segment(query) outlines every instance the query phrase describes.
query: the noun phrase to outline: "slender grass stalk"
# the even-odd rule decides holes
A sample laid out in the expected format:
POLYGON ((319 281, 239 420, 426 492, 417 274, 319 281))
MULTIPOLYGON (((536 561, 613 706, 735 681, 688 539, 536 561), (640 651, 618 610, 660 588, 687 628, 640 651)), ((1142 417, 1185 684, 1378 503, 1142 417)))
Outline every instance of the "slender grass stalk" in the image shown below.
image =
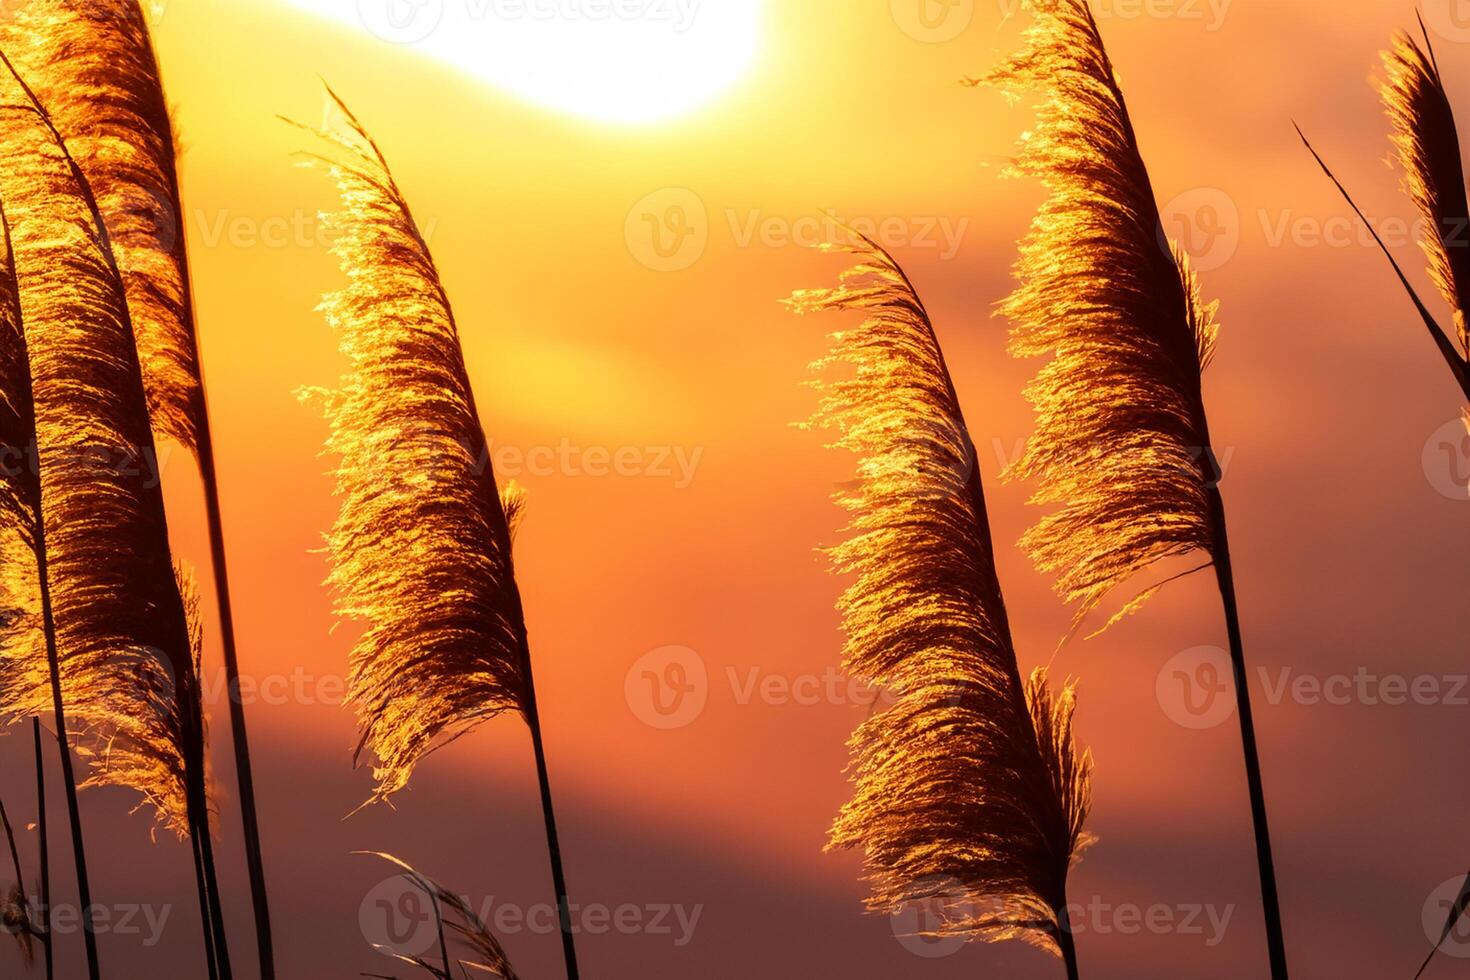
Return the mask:
MULTIPOLYGON (((1022 0, 1037 21, 1027 30, 1028 48, 982 80, 1021 93, 1042 92, 1037 127, 1026 136, 1017 171, 1039 177, 1051 193, 1022 244, 1015 275, 1021 284, 1000 310, 1013 321, 1012 352, 1018 356, 1051 356, 1026 392, 1037 413, 1037 430, 1008 476, 1038 480, 1034 503, 1063 505, 1026 533, 1022 543, 1040 569, 1057 574, 1056 590, 1078 607, 1074 630, 1111 590, 1160 561, 1204 551, 1215 567, 1229 639, 1272 978, 1287 980, 1288 965, 1233 570, 1219 481, 1222 475, 1209 433, 1200 377, 1212 358, 1218 331, 1215 304, 1206 304, 1184 254, 1168 240, 1122 90, 1087 0, 1022 0)), ((1160 588, 1155 585, 1130 602, 1108 625, 1135 611, 1160 588)))
POLYGON ((548 771, 529 649, 523 638, 522 645, 526 683, 525 717, 531 734, 552 874, 564 957, 569 980, 576 980, 578 973, 573 927, 570 916, 570 905, 548 771))
POLYGON ((41 940, 45 957, 45 980, 54 980, 54 961, 51 898, 49 831, 47 819, 46 783, 40 719, 33 717, 32 721, 37 787, 37 823, 39 846, 41 921, 41 940))
POLYGON ((147 16, 138 0, 22 0, 10 28, 0 28, 17 39, 15 56, 38 92, 96 194, 122 269, 153 429, 159 436, 173 438, 195 455, 202 481, 246 860, 262 980, 272 980, 275 973, 272 929, 245 706, 240 695, 240 671, 225 545, 219 483, 199 347, 175 138, 159 63, 147 16))

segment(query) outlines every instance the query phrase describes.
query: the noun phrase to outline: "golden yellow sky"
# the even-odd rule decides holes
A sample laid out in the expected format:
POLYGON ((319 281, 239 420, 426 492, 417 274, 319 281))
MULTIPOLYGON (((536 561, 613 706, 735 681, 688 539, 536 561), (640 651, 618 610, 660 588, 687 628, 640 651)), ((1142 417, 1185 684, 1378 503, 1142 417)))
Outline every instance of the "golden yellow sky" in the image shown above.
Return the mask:
MULTIPOLYGON (((827 500, 852 463, 796 427, 815 397, 800 385, 834 323, 791 317, 776 303, 793 289, 827 284, 841 262, 800 247, 822 209, 876 227, 925 295, 949 354, 989 487, 999 564, 1026 667, 1048 660, 1069 616, 1012 544, 1037 514, 997 475, 1030 427, 1021 387, 1035 366, 1010 361, 992 307, 1008 290, 1008 266, 1042 192, 1002 172, 1030 111, 957 80, 983 72, 1019 42, 1008 0, 965 0, 927 23, 902 0, 768 0, 752 13, 753 59, 728 89, 678 118, 625 126, 556 111, 402 44, 274 0, 171 0, 157 10, 157 41, 182 140, 191 254, 246 675, 297 693, 249 706, 285 976, 306 980, 382 967, 363 943, 357 908, 382 873, 346 853, 355 846, 388 849, 472 895, 536 903, 547 889, 528 740, 514 720, 500 720, 429 761, 397 807, 340 820, 368 794, 369 776, 348 769, 355 723, 335 704, 352 628, 333 631, 319 540, 334 512, 321 422, 294 391, 333 382, 343 363, 314 304, 340 281, 314 216, 333 199, 327 180, 291 164, 310 140, 275 117, 321 122, 326 78, 375 134, 428 235, 458 316, 471 375, 501 471, 531 491, 518 554, 572 891, 592 900, 702 904, 704 917, 687 946, 657 935, 587 937, 588 976, 1055 976, 1058 968, 1029 949, 976 948, 928 959, 898 943, 888 920, 862 917, 855 859, 821 854, 826 827, 845 795, 845 738, 864 708, 825 691, 840 651, 832 581, 814 548, 835 540, 842 516, 827 500), (679 728, 650 726, 643 670, 660 675, 673 655, 706 671, 705 707, 679 728)), ((1206 387, 1213 429, 1229 461, 1226 483, 1249 655, 1269 678, 1464 672, 1466 500, 1424 457, 1435 432, 1458 415, 1457 395, 1394 283, 1290 130, 1300 121, 1375 219, 1410 216, 1385 159, 1385 125, 1366 77, 1393 28, 1413 23, 1408 0, 1107 0, 1097 11, 1173 231, 1188 232, 1225 329, 1206 387)), ((1072 880, 1076 902, 1235 910, 1218 946, 1184 930, 1135 936, 1104 924, 1077 939, 1084 972, 1093 977, 1256 976, 1264 963, 1236 726, 1191 729, 1172 720, 1158 678, 1180 652, 1225 641, 1216 598, 1205 580, 1180 583, 1110 635, 1060 652, 1056 669, 1083 679, 1079 734, 1097 753, 1095 846, 1072 880)), ((1426 947, 1419 913, 1432 888, 1464 867, 1463 707, 1273 702, 1262 689, 1256 710, 1289 942, 1303 977, 1407 975, 1426 947)), ((1425 2, 1451 92, 1470 92, 1470 29, 1457 31, 1450 0, 1425 2)), ((196 492, 185 453, 165 469, 179 551, 203 565, 196 492)), ((188 870, 183 850, 161 844, 159 883, 106 856, 95 890, 158 892, 188 870)), ((555 975, 556 937, 516 934, 506 944, 525 975, 555 975)), ((119 794, 87 802, 133 848, 149 830, 119 794)), ((216 706, 217 762, 228 759, 223 706, 216 706)), ((194 934, 181 929, 171 954, 188 963, 194 934)), ((223 833, 239 833, 225 779, 223 833)))

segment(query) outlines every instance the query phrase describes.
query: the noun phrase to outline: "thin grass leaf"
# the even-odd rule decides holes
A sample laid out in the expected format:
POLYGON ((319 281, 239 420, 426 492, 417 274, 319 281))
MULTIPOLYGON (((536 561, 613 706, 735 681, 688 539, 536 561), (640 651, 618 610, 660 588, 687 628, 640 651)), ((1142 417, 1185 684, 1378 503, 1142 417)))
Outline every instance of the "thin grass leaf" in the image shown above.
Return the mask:
POLYGON ((857 848, 865 854, 869 910, 896 914, 916 902, 938 906, 943 934, 990 941, 1017 938, 1062 954, 1068 870, 1092 839, 1082 830, 1090 803, 1091 756, 1078 753, 1070 730, 1076 695, 1070 684, 1054 700, 1040 669, 1023 685, 995 569, 976 454, 927 312, 901 269, 881 247, 858 235, 857 261, 835 288, 797 292, 787 303, 797 313, 859 310, 867 317, 857 328, 833 334, 830 354, 815 365, 822 402, 810 425, 836 431, 835 446, 857 453, 859 479, 835 498, 852 516, 845 541, 828 550, 834 571, 853 580, 838 602, 846 633, 845 670, 887 690, 893 703, 865 720, 851 737, 853 795, 833 824, 828 848, 857 848))
MULTIPOLYGON (((35 940, 38 938, 29 901, 23 883, 23 873, 13 829, 4 805, 0 800, 0 826, 3 830, 16 880, 0 899, 0 931, 11 935, 17 943, 24 963, 29 967, 35 960, 35 940)), ((42 942, 46 942, 45 937, 40 937, 42 942)))
MULTIPOLYGON (((477 915, 465 899, 450 892, 400 859, 383 852, 361 851, 353 853, 379 858, 394 865, 404 872, 404 877, 425 893, 433 904, 439 927, 441 944, 445 942, 443 930, 447 926, 456 943, 467 947, 477 961, 455 960, 462 969, 473 969, 506 980, 518 980, 502 946, 491 930, 477 915)), ((440 980, 455 980, 451 972, 447 950, 443 955, 444 962, 442 968, 419 957, 408 957, 380 947, 374 947, 399 959, 416 966, 440 980)))

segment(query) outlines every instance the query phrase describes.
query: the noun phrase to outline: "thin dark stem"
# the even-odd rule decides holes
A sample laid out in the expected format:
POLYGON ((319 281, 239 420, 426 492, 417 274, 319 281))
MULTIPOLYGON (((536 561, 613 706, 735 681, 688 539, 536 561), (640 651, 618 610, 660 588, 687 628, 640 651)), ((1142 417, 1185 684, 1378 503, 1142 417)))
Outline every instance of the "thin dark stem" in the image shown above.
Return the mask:
POLYGON ((208 892, 205 881, 203 858, 195 836, 191 833, 191 846, 193 858, 207 968, 209 980, 218 980, 217 954, 215 950, 208 892))
POLYGON ((1059 926, 1055 937, 1059 945, 1066 969, 1068 980, 1079 980, 1079 973, 1074 938, 1067 911, 1065 905, 1061 912, 1059 926))
MULTIPOLYGON (((500 518, 491 524, 496 546, 502 558, 508 597, 516 619, 518 650, 525 684, 523 714, 531 733, 558 914, 567 980, 578 980, 579 976, 568 895, 545 753, 523 602, 515 576, 512 537, 492 470, 488 468, 481 475, 490 506, 500 518)), ((488 445, 480 426, 481 449, 488 445)), ((479 418, 470 395, 471 409, 479 418)))
POLYGON ((53 980, 54 972, 51 921, 51 897, 49 835, 47 817, 46 785, 43 746, 40 719, 32 717, 37 785, 37 824, 39 841, 41 940, 43 947, 46 980, 53 980))
POLYGON ((578 980, 578 972, 568 893, 566 884, 544 749, 536 695, 528 648, 523 639, 523 661, 526 673, 526 693, 525 716, 531 732, 537 768, 551 866, 568 980, 578 980))
MULTIPOLYGON (((1235 585, 1222 498, 1217 487, 1211 484, 1208 489, 1214 543, 1213 554, 1228 630, 1237 706, 1249 792, 1272 979, 1287 980, 1288 974, 1284 938, 1269 830, 1267 812, 1249 692, 1249 679, 1245 661, 1235 585)), ((1218 474, 1218 463, 1210 452, 1210 463, 1218 474)))
POLYGON ((232 980, 232 971, 228 949, 228 940, 223 917, 221 897, 217 879, 205 785, 202 728, 196 715, 194 732, 201 733, 188 739, 186 786, 189 825, 194 841, 206 898, 207 929, 212 930, 214 958, 219 980, 232 980))
POLYGON ((240 679, 222 523, 220 499, 211 433, 207 417, 202 412, 198 430, 198 458, 204 490, 228 696, 228 703, 239 790, 245 850, 250 881, 261 978, 267 980, 274 979, 273 941, 251 759, 244 707, 240 692, 240 679))
POLYGON ((100 973, 88 871, 75 775, 68 740, 49 575, 44 520, 38 513, 35 530, 39 588, 42 604, 44 631, 57 740, 71 833, 81 912, 81 922, 90 980, 99 980, 100 973))
POLYGON ((29 907, 26 897, 23 871, 12 826, 2 799, 0 799, 0 824, 7 842, 18 889, 23 920, 19 928, 21 937, 30 935, 29 907))

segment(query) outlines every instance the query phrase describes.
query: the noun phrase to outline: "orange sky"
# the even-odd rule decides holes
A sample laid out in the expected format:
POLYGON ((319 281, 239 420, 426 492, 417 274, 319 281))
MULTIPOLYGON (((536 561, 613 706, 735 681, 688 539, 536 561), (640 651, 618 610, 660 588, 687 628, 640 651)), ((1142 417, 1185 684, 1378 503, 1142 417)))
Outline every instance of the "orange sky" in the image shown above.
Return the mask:
MULTIPOLYGON (((509 450, 594 449, 574 467, 524 467, 531 507, 517 547, 573 900, 703 907, 689 944, 658 934, 584 936, 586 976, 1058 977, 1061 966, 1024 947, 976 947, 931 959, 907 951, 886 919, 861 916, 855 859, 821 854, 826 826, 845 796, 843 741, 864 710, 839 696, 808 704, 744 693, 749 683, 810 685, 838 662, 834 581, 814 552, 841 524, 827 498, 852 462, 791 425, 813 409, 804 371, 840 320, 794 319, 776 304, 793 289, 827 284, 841 263, 784 241, 821 209, 882 223, 934 315, 983 459, 1001 572, 1027 668, 1048 658, 1069 616, 1012 544, 1036 514, 997 474, 1030 427, 1021 387, 1034 368, 1005 356, 1005 324, 989 316, 1041 190, 1000 174, 1030 111, 956 80, 982 72, 1018 43, 1004 0, 979 0, 949 41, 911 37, 885 0, 765 0, 755 64, 726 94, 685 117, 643 126, 606 125, 556 113, 358 29, 266 1, 170 0, 157 23, 160 54, 183 141, 186 209, 245 671, 254 680, 308 691, 249 706, 284 978, 346 976, 389 965, 365 947, 358 908, 385 874, 350 849, 388 849, 471 896, 523 904, 549 900, 528 738, 507 718, 431 759, 397 805, 340 820, 368 794, 369 776, 349 770, 354 720, 334 704, 353 631, 333 631, 319 541, 334 512, 319 420, 293 392, 333 382, 343 364, 314 303, 340 280, 313 218, 333 197, 321 175, 290 166, 308 140, 275 115, 319 121, 325 77, 376 135, 429 238, 454 304, 488 434, 509 450), (668 645, 690 649, 708 673, 707 706, 685 726, 663 731, 640 720, 639 658, 668 645), (643 214, 661 221, 680 203, 705 250, 674 271, 652 270, 643 214), (596 450, 629 449, 651 472, 596 475, 596 450)), ((1269 680, 1356 674, 1448 677, 1465 672, 1465 498, 1422 460, 1427 441, 1459 412, 1455 390, 1389 274, 1290 130, 1299 120, 1375 219, 1411 215, 1386 165, 1385 123, 1366 79, 1392 29, 1413 22, 1409 1, 1111 0, 1097 8, 1162 202, 1193 219, 1207 293, 1221 299, 1222 343, 1205 392, 1222 452, 1248 654, 1269 680)), ((1196 731, 1172 722, 1155 684, 1179 652, 1225 641, 1213 586, 1200 576, 1170 588, 1121 628, 1061 652, 1056 669, 1083 679, 1079 734, 1097 754, 1095 847, 1073 877, 1073 901, 1091 906, 1233 909, 1221 943, 1184 930, 1129 935, 1110 910, 1077 940, 1085 977, 1248 977, 1265 971, 1236 723, 1196 731)), ((1299 977, 1408 976, 1427 949, 1420 913, 1433 887, 1464 869, 1463 707, 1274 702, 1258 683, 1256 710, 1290 952, 1299 977)), ((111 790, 86 799, 99 850, 98 900, 177 901, 179 921, 192 922, 186 850, 147 844, 148 823, 111 790)), ((165 468, 178 552, 204 565, 196 485, 181 450, 165 468)), ((1448 0, 1425 2, 1451 93, 1470 91, 1470 30, 1454 32, 1448 0)), ((103 952, 138 969, 197 964, 196 933, 176 923, 156 951, 107 937, 103 952)), ((524 976, 557 976, 556 937, 518 932, 505 941, 524 976)), ((230 779, 221 788, 234 909, 247 895, 230 779)), ((216 763, 228 760, 226 715, 215 705, 216 763)), ((252 951, 245 915, 235 915, 242 976, 252 951)), ((15 735, 0 748, 19 773, 30 750, 15 735)), ((23 774, 5 779, 6 800, 25 801, 23 774)))

